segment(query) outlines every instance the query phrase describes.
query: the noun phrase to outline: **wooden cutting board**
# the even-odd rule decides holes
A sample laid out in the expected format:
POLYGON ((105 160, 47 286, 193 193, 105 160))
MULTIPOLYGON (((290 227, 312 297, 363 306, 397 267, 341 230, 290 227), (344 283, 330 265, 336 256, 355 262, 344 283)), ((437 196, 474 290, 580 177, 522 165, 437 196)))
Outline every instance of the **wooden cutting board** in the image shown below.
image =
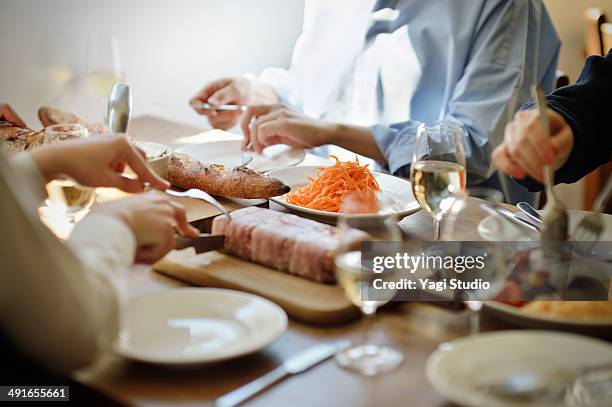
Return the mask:
POLYGON ((359 313, 358 309, 352 305, 338 285, 322 284, 242 260, 217 252, 212 252, 196 255, 193 248, 173 252, 154 265, 154 270, 177 279, 199 286, 233 289, 249 292, 266 298, 276 303, 284 309, 290 317, 310 324, 323 325, 338 324, 358 317, 359 313))

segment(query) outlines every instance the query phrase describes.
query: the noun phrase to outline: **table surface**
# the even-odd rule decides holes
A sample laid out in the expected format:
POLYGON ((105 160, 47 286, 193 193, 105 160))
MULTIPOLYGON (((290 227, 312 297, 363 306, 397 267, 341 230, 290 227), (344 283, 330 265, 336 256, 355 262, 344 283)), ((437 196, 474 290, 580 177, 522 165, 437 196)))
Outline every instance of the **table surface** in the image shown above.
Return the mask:
MULTIPOLYGON (((342 369, 330 360, 306 372, 283 381, 245 404, 251 406, 389 406, 393 405, 450 406, 428 383, 425 376, 425 367, 427 359, 440 343, 465 335, 467 331, 466 313, 420 303, 395 303, 381 310, 370 336, 379 343, 389 344, 403 351, 405 359, 400 368, 380 377, 365 378, 342 369)), ((77 381, 125 405, 144 406, 170 406, 211 405, 217 397, 251 381, 276 367, 293 354, 316 343, 341 339, 360 339, 360 321, 332 327, 314 327, 290 320, 287 331, 277 340, 258 353, 245 357, 213 365, 179 370, 129 361, 111 353, 106 354, 92 367, 75 375, 77 381)), ((201 136, 192 136, 200 130, 150 117, 143 117, 133 120, 129 133, 137 139, 161 142, 175 147, 183 143, 201 140, 201 136)), ((133 266, 127 278, 128 298, 186 285, 154 272, 149 266, 133 266)), ((482 216, 476 200, 470 200, 467 209, 453 229, 456 237, 462 240, 479 240, 476 227, 482 216)), ((432 232, 431 218, 420 212, 403 220, 401 226, 410 239, 430 239, 432 232)), ((510 328, 486 313, 481 318, 481 329, 487 330, 510 328)), ((318 158, 308 157, 309 163, 316 163, 318 158)))

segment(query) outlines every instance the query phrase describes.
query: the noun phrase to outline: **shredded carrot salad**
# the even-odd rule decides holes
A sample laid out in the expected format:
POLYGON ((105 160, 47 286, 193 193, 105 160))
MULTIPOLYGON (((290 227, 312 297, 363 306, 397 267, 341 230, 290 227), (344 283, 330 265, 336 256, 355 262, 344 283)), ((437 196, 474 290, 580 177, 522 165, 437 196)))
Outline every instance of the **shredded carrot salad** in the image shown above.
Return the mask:
POLYGON ((340 212, 343 199, 348 195, 356 191, 363 191, 363 195, 374 201, 366 207, 373 208, 377 206, 375 191, 380 191, 380 187, 368 165, 360 165, 357 158, 353 161, 342 162, 337 157, 330 155, 336 162, 333 166, 317 168, 317 178, 308 177, 310 184, 296 190, 296 192, 287 194, 287 202, 296 205, 312 209, 333 212, 340 212))

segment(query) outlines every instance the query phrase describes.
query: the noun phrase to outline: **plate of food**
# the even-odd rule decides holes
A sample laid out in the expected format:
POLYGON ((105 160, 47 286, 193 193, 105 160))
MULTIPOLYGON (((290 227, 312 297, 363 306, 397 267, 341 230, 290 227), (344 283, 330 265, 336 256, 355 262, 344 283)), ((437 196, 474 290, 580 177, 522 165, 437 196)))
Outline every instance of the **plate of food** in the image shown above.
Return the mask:
POLYGON ((238 357, 258 351, 277 339, 286 329, 288 320, 285 312, 277 305, 263 298, 254 295, 231 290, 207 288, 182 288, 138 297, 125 304, 121 327, 115 349, 121 355, 130 359, 144 362, 169 365, 186 365, 211 363, 238 357))
POLYGON ((241 150, 242 139, 230 139, 185 145, 176 149, 176 151, 190 156, 204 163, 211 163, 223 165, 226 167, 236 167, 246 165, 247 167, 260 172, 264 172, 279 168, 297 165, 304 160, 305 154, 304 150, 295 148, 282 144, 271 146, 263 150, 262 154, 246 153, 241 150))
POLYGON ((357 160, 343 162, 332 156, 336 160, 335 164, 327 167, 309 166, 301 166, 277 169, 269 172, 268 175, 277 178, 290 188, 289 192, 281 196, 271 198, 272 201, 287 208, 294 213, 321 221, 335 223, 340 216, 370 218, 374 220, 393 213, 400 219, 418 211, 420 207, 412 192, 412 185, 408 180, 379 172, 370 170, 367 164, 362 166, 357 160), (344 198, 355 191, 363 192, 363 196, 370 197, 382 197, 386 204, 380 205, 375 202, 367 202, 361 206, 367 210, 356 213, 341 213, 341 205, 344 198))
POLYGON ((513 325, 528 328, 551 329, 576 332, 594 335, 608 335, 612 333, 612 301, 585 301, 538 300, 529 302, 509 303, 498 301, 488 301, 483 304, 487 310, 501 319, 513 325))

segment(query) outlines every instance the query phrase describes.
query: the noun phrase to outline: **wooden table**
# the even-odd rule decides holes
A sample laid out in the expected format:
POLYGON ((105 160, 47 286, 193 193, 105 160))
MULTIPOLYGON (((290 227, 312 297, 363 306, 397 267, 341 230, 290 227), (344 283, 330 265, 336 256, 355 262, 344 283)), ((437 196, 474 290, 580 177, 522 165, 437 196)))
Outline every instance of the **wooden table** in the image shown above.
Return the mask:
MULTIPOLYGON (((341 369, 332 361, 328 361, 300 375, 292 377, 266 391, 246 404, 250 406, 388 406, 400 405, 421 406, 449 406, 431 387, 425 378, 425 365, 429 356, 439 344, 467 333, 467 321, 465 313, 417 303, 398 303, 381 310, 371 336, 378 342, 395 346, 405 354, 405 360, 399 369, 377 378, 365 378, 341 369)), ((140 406, 200 406, 211 405, 217 397, 253 380, 278 366, 284 360, 302 349, 322 341, 332 341, 344 338, 360 339, 360 321, 338 326, 321 328, 290 321, 287 332, 263 350, 253 355, 209 366, 179 370, 127 361, 111 353, 104 355, 95 366, 74 376, 78 382, 105 395, 122 404, 140 406)), ((147 117, 134 120, 129 132, 138 139, 163 142, 176 147, 176 140, 186 140, 198 130, 147 117)), ((154 272, 147 266, 134 266, 127 279, 128 297, 180 287, 184 284, 154 272)), ((402 221, 402 228, 411 239, 430 239, 432 232, 431 218, 424 214, 418 213, 402 221)), ((476 201, 471 201, 472 209, 468 209, 455 229, 465 240, 477 240, 476 226, 482 217, 476 201)), ((482 330, 508 328, 485 313, 482 320, 482 330)))

